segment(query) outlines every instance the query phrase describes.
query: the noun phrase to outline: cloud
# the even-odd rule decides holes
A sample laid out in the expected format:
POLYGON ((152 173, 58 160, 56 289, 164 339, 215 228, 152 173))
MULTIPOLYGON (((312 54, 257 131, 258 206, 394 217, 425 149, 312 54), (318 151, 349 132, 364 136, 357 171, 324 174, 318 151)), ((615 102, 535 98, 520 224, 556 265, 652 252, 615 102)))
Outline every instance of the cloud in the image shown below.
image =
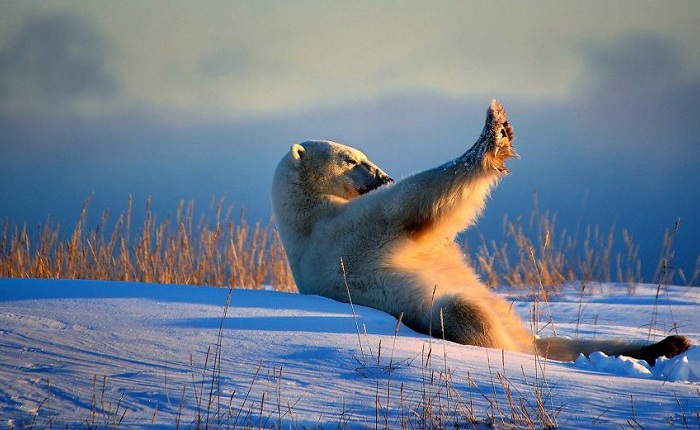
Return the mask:
MULTIPOLYGON (((371 6, 351 3, 301 2, 227 2, 200 6, 187 1, 87 4, 79 0, 56 2, 14 2, 0 18, 0 38, 2 42, 3 107, 39 106, 45 94, 61 99, 60 110, 70 106, 84 113, 103 101, 100 91, 117 90, 117 96, 101 106, 105 114, 142 107, 162 115, 176 114, 181 118, 235 120, 294 112, 328 104, 360 101, 401 92, 425 90, 462 98, 482 95, 558 101, 579 90, 572 82, 584 59, 577 47, 595 40, 606 45, 627 30, 663 33, 690 46, 696 45, 695 15, 700 3, 673 7, 655 2, 607 4, 604 9, 588 3, 559 3, 538 7, 529 3, 493 2, 480 4, 458 3, 439 9, 422 2, 403 2, 399 9, 394 2, 373 2, 371 6), (88 77, 50 66, 48 59, 38 65, 24 60, 19 46, 41 46, 46 57, 66 50, 53 48, 77 39, 88 61, 76 68, 88 77), (45 14, 59 8, 64 14, 45 14), (34 89, 30 82, 44 82, 34 89), (59 86, 45 83, 65 81, 59 86)), ((700 56, 689 48, 683 53, 698 64, 700 56)), ((585 57, 590 61, 606 62, 589 53, 585 57)))
POLYGON ((209 79, 218 79, 234 75, 241 75, 253 72, 252 60, 249 50, 241 47, 230 46, 225 49, 210 54, 201 59, 196 68, 200 76, 209 79))
POLYGON ((75 15, 63 14, 48 14, 30 18, 15 38, 0 55, 0 112, 7 114, 33 113, 61 109, 75 108, 77 106, 94 107, 95 103, 104 102, 116 93, 119 85, 107 68, 106 61, 110 52, 110 46, 90 24, 75 15))
POLYGON ((676 157, 682 154, 700 157, 700 149, 693 138, 700 133, 700 125, 696 120, 700 115, 700 75, 692 71, 689 62, 675 42, 670 38, 648 33, 635 33, 621 37, 607 44, 589 48, 586 52, 588 63, 580 80, 581 86, 576 107, 585 147, 596 149, 607 148, 613 151, 628 152, 642 151, 659 155, 676 157))

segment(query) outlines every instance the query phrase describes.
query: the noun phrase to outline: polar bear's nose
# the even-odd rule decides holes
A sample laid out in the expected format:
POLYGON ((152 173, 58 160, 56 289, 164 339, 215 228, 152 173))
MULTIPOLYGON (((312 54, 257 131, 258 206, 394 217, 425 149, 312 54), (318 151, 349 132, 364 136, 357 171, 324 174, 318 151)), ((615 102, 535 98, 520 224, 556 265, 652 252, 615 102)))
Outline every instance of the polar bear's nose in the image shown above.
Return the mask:
POLYGON ((393 182, 393 179, 376 166, 370 163, 366 162, 351 171, 354 177, 355 183, 361 185, 357 190, 360 195, 367 193, 389 183, 393 182))
POLYGON ((374 174, 375 179, 379 181, 381 185, 389 184, 394 182, 393 178, 392 178, 384 172, 379 168, 375 166, 373 166, 372 170, 374 174))

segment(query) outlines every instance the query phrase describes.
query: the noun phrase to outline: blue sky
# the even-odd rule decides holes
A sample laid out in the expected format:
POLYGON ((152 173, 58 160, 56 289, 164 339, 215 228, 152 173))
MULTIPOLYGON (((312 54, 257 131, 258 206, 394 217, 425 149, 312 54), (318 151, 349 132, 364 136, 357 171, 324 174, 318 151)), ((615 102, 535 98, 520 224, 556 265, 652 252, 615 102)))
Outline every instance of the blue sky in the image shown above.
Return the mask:
POLYGON ((397 179, 455 157, 472 145, 491 97, 502 99, 515 128, 517 149, 522 158, 511 163, 512 173, 495 193, 478 229, 489 237, 499 237, 502 217, 530 214, 536 189, 541 207, 558 213, 558 226, 572 228, 579 222, 630 229, 648 266, 656 263, 664 230, 681 218, 674 262, 690 271, 700 253, 700 168, 700 33, 697 29, 700 3, 694 1, 544 2, 168 2, 0 1, 0 217, 35 225, 50 216, 67 230, 73 226, 83 200, 92 193, 91 210, 98 215, 107 206, 114 212, 124 211, 129 194, 142 206, 149 194, 162 217, 174 211, 179 201, 192 199, 204 209, 212 196, 227 195, 227 202, 246 210, 249 221, 270 217, 269 188, 274 167, 292 143, 315 138, 334 139, 359 148, 397 179))

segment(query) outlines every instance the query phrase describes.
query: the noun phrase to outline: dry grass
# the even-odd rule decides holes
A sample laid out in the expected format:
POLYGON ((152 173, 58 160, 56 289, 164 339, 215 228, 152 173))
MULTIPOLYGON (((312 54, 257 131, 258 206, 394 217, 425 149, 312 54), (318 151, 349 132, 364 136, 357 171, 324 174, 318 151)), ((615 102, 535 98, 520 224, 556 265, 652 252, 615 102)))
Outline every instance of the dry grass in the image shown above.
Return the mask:
MULTIPOLYGON (((503 236, 500 242, 495 240, 488 241, 483 237, 473 253, 476 268, 489 286, 529 287, 541 285, 550 290, 567 282, 579 281, 585 284, 592 281, 627 283, 630 287, 643 282, 643 263, 639 256, 639 247, 629 232, 624 229, 617 235, 614 226, 606 230, 598 226, 587 225, 581 234, 578 230, 572 234, 563 229, 557 230, 557 216, 547 211, 539 212, 535 196, 535 208, 526 222, 520 217, 513 220, 503 216, 503 236)), ((678 220, 673 228, 666 231, 661 246, 661 252, 653 279, 645 282, 697 285, 700 280, 700 255, 689 277, 682 269, 670 265, 674 253, 671 245, 680 225, 678 220)))
MULTIPOLYGON (((131 223, 132 204, 110 224, 109 212, 105 211, 98 228, 87 228, 88 198, 70 237, 62 240, 58 225, 43 224, 33 236, 25 225, 20 227, 5 220, 0 245, 0 277, 75 278, 259 288, 267 284, 278 290, 295 290, 282 245, 272 223, 248 225, 242 212, 235 220, 230 209, 223 213, 224 199, 210 202, 210 223, 203 217, 195 224, 194 203, 180 204, 173 219, 158 220, 147 202, 143 225, 133 235, 131 223)), ((443 335, 441 355, 431 339, 420 353, 420 388, 412 393, 394 373, 396 369, 416 365, 412 362, 394 360, 394 353, 401 317, 398 321, 389 353, 380 343, 373 349, 364 326, 364 341, 353 309, 361 357, 356 357, 359 376, 376 379, 374 428, 556 428, 559 410, 547 380, 545 361, 534 355, 534 377, 507 374, 503 352, 497 369, 486 355, 491 380, 476 382, 468 370, 466 377, 457 378, 449 363, 443 335), (475 408, 474 397, 486 399, 486 409, 475 408)), ((548 304, 548 288, 572 280, 582 280, 582 291, 588 281, 618 281, 634 283, 642 279, 639 249, 626 231, 621 232, 626 253, 613 256, 614 230, 586 227, 583 240, 556 230, 556 216, 535 209, 526 228, 520 219, 504 221, 504 238, 500 243, 483 241, 474 256, 485 278, 491 285, 528 286, 534 288, 533 328, 536 332, 540 305, 548 304)), ((223 322, 230 305, 230 291, 215 344, 208 348, 201 367, 191 354, 192 384, 184 384, 174 424, 175 428, 298 428, 294 410, 296 394, 283 393, 283 368, 273 367, 267 371, 267 379, 259 366, 246 392, 226 394, 221 368, 223 322), (185 399, 195 400, 194 416, 183 416, 185 399)), ((92 412, 81 424, 89 428, 120 428, 126 413, 120 398, 116 403, 105 400, 107 377, 93 376, 92 412)), ((658 290, 672 279, 672 244, 678 230, 678 223, 665 236, 657 269, 658 290)), ((682 428, 690 428, 700 416, 678 399, 682 428)), ((361 426, 344 407, 337 415, 339 427, 361 426)), ((29 428, 52 426, 55 416, 49 415, 48 422, 37 423, 38 410, 27 423, 29 428)), ((630 428, 642 427, 635 418, 634 401, 631 396, 630 428)), ((51 399, 51 386, 47 380, 47 394, 38 407, 39 411, 51 399)), ((700 260, 688 282, 698 281, 700 260)), ((158 405, 153 412, 154 423, 158 415, 158 405)))
POLYGON ((152 211, 150 198, 146 205, 144 220, 138 231, 132 234, 132 200, 129 199, 127 210, 110 222, 109 210, 104 211, 100 224, 94 228, 87 227, 89 199, 85 201, 75 228, 67 239, 61 239, 59 226, 48 223, 40 226, 35 233, 30 233, 25 223, 22 227, 5 220, 0 245, 0 277, 88 279, 257 288, 269 285, 278 290, 293 291, 295 287, 281 242, 272 222, 247 224, 242 210, 238 218, 234 218, 231 208, 224 212, 224 199, 212 200, 209 209, 214 221, 208 222, 204 216, 195 224, 195 204, 181 202, 173 219, 167 217, 160 222, 152 211))
MULTIPOLYGON (((160 220, 147 202, 142 225, 134 230, 132 223, 132 202, 129 198, 127 210, 113 219, 106 209, 98 226, 93 228, 87 226, 89 198, 82 208, 76 225, 68 238, 60 232, 59 226, 48 222, 31 231, 26 226, 4 221, 0 246, 0 277, 91 279, 258 288, 268 285, 277 290, 296 291, 284 250, 273 222, 247 224, 243 211, 235 218, 231 209, 224 210, 224 200, 211 200, 207 213, 196 221, 194 202, 179 204, 174 216, 160 220)), ((625 282, 633 289, 635 284, 643 281, 639 249, 630 233, 624 230, 617 234, 613 227, 607 230, 589 225, 572 234, 557 228, 557 216, 546 211, 540 212, 535 198, 535 207, 528 220, 503 218, 503 238, 488 241, 482 236, 481 243, 470 253, 476 267, 488 285, 518 287, 543 286, 546 291, 570 281, 593 282, 625 282)), ((673 266, 673 240, 678 230, 677 224, 664 236, 655 275, 651 282, 696 285, 700 282, 700 256, 692 272, 687 274, 673 266)))

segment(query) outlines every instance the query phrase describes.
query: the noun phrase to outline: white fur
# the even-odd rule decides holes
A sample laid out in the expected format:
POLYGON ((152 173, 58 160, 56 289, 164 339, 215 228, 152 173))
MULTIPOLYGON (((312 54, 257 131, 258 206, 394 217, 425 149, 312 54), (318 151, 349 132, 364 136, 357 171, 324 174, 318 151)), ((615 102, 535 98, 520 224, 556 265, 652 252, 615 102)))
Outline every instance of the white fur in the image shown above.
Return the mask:
POLYGON ((297 286, 301 293, 322 295, 341 301, 348 301, 347 283, 353 302, 386 311, 398 318, 401 314, 405 324, 416 330, 462 343, 532 353, 537 352, 557 359, 574 360, 578 353, 601 349, 613 354, 630 350, 630 345, 613 342, 575 342, 564 339, 541 339, 536 342, 507 302, 487 289, 467 263, 454 240, 456 234, 473 224, 482 211, 491 189, 507 171, 503 163, 506 158, 516 156, 511 145, 512 131, 500 104, 494 101, 487 113, 486 125, 477 142, 462 156, 441 166, 412 175, 394 184, 379 186, 389 177, 357 150, 331 141, 313 141, 293 145, 276 169, 272 193, 274 214, 297 286), (359 191, 368 187, 378 189, 363 194, 359 191), (441 327, 440 312, 444 313, 444 334, 441 327))

